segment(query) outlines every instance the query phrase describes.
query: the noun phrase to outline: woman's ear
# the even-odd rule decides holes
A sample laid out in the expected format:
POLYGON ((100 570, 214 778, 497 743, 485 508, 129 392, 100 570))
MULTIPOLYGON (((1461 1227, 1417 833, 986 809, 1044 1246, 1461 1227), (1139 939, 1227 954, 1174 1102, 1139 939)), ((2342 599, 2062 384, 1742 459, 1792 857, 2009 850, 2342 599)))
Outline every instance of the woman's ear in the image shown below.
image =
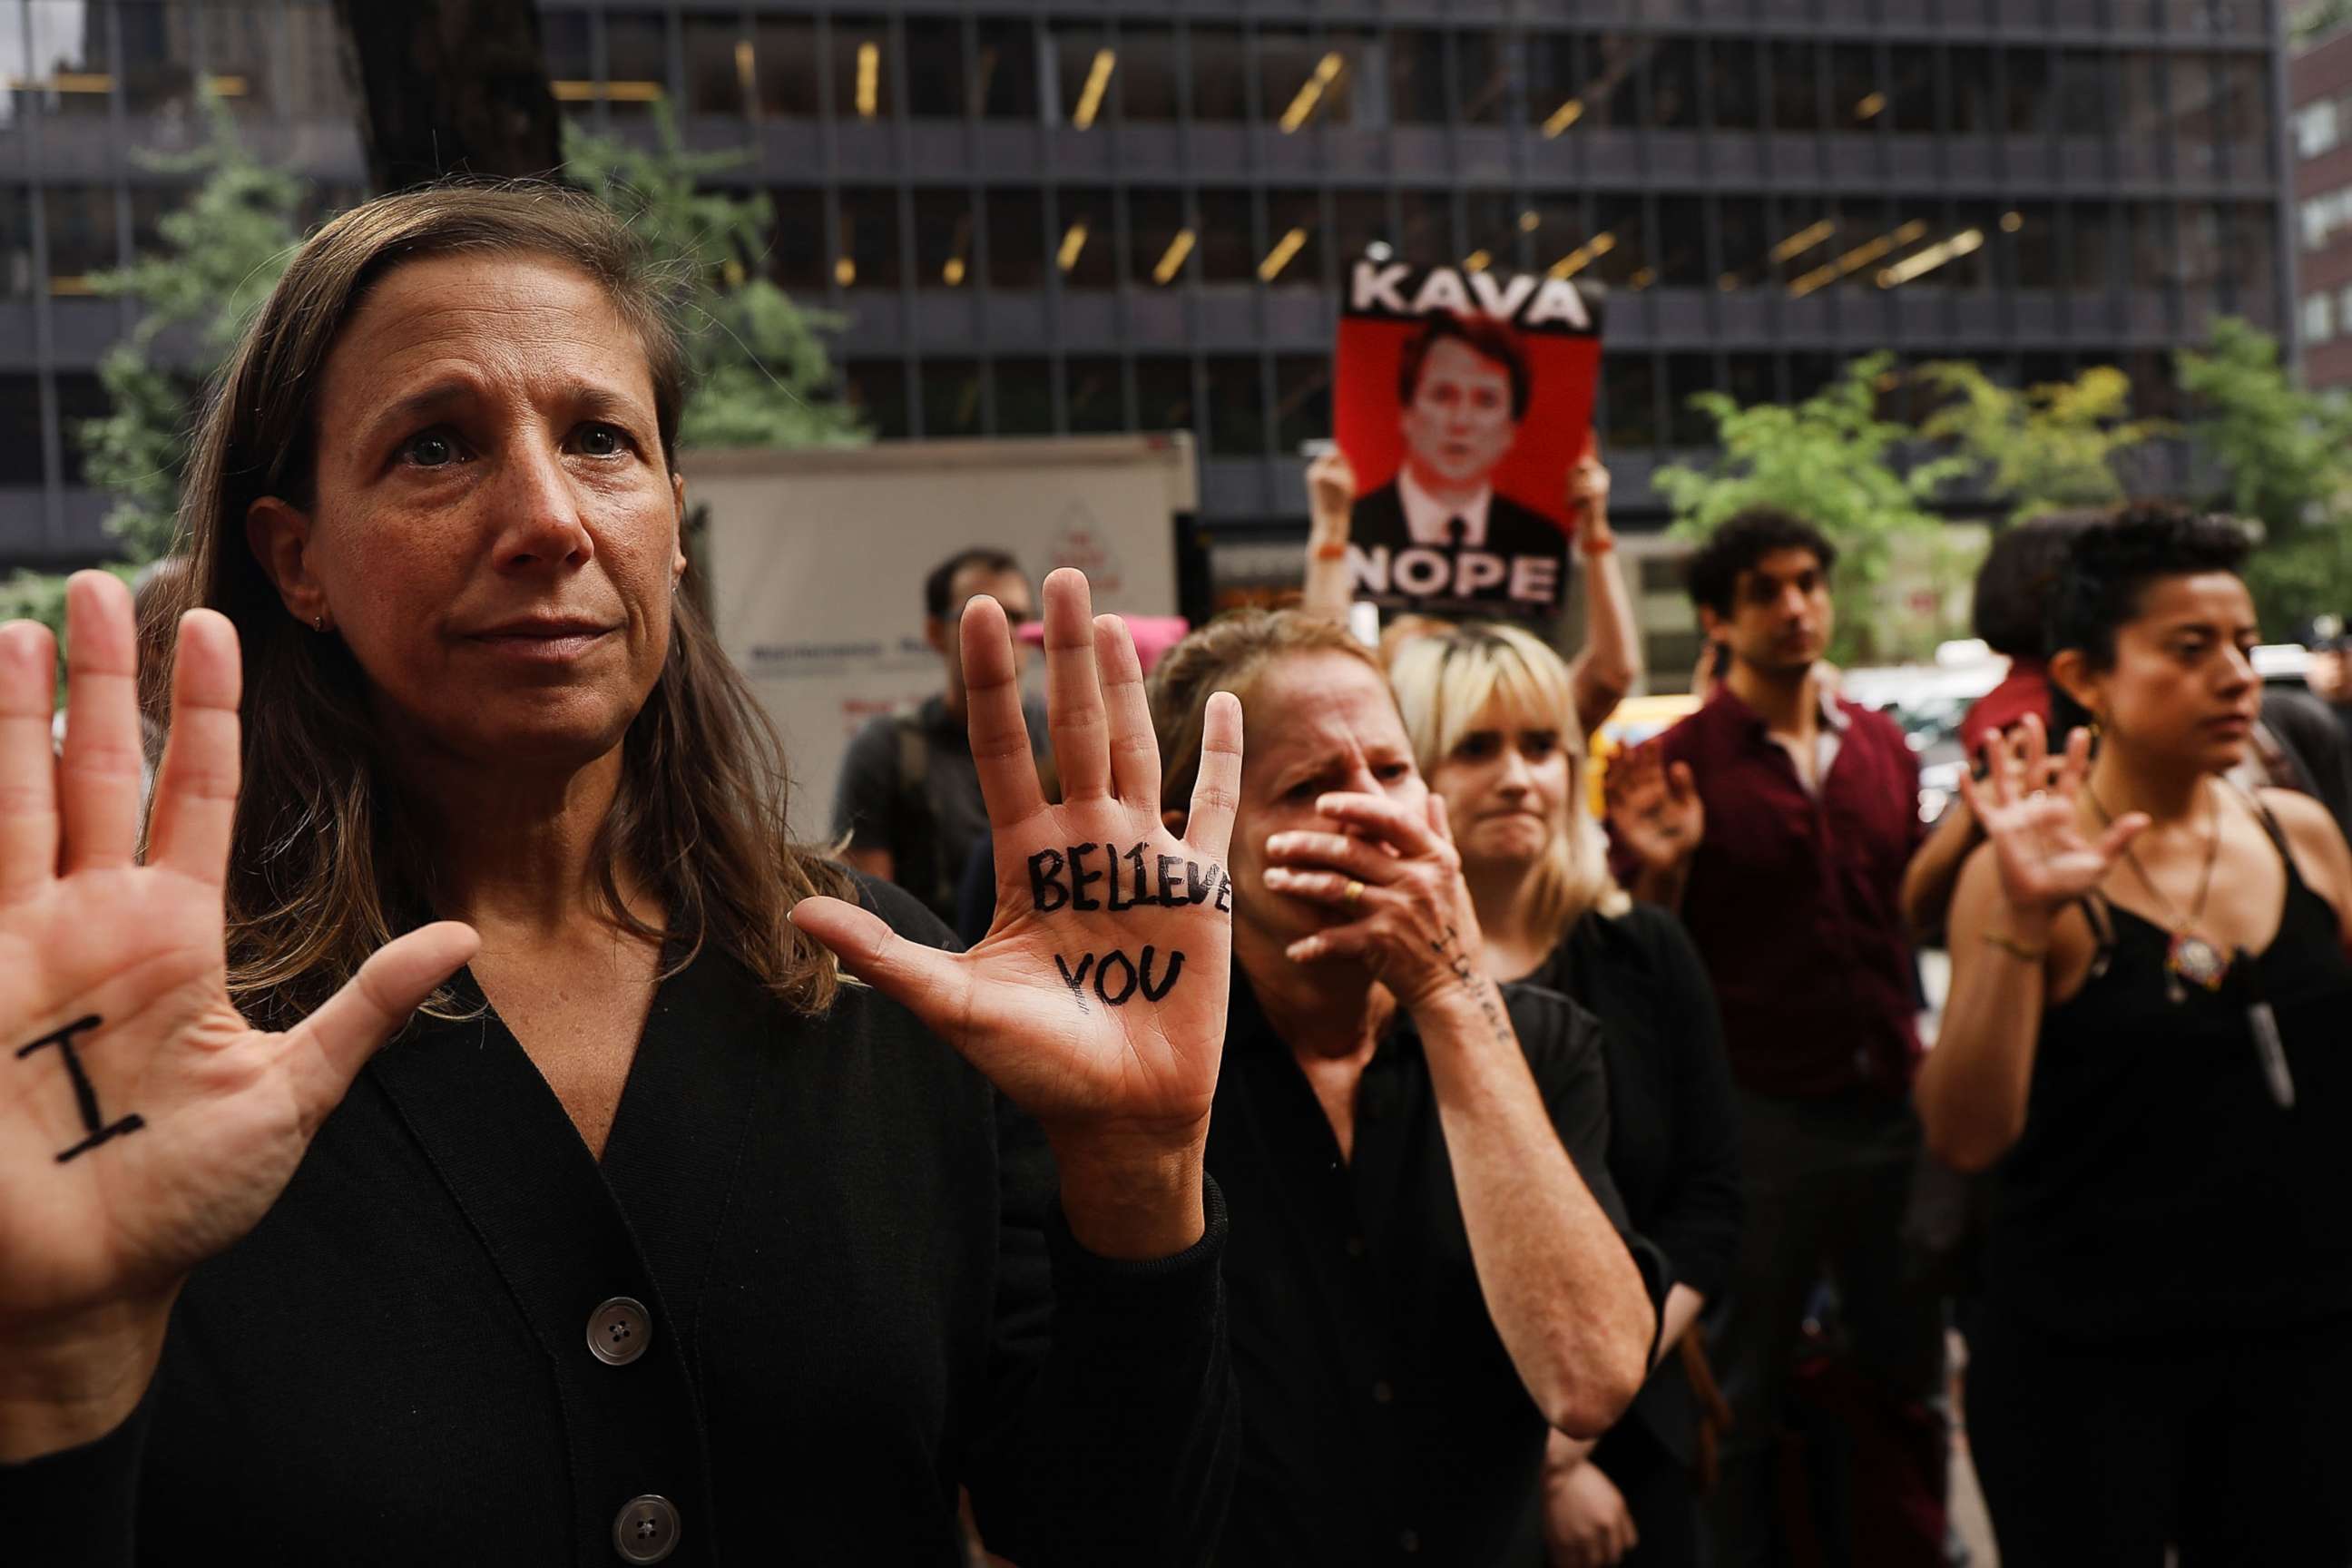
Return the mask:
POLYGON ((259 498, 249 505, 245 521, 248 546, 260 567, 278 590, 289 612, 307 626, 320 623, 329 613, 322 586, 317 583, 307 563, 307 546, 312 521, 308 514, 276 496, 259 498))
POLYGON ((2052 685, 2063 692, 2079 707, 2095 718, 2103 714, 2100 684, 2081 649, 2066 649, 2055 654, 2048 662, 2047 676, 2052 685))

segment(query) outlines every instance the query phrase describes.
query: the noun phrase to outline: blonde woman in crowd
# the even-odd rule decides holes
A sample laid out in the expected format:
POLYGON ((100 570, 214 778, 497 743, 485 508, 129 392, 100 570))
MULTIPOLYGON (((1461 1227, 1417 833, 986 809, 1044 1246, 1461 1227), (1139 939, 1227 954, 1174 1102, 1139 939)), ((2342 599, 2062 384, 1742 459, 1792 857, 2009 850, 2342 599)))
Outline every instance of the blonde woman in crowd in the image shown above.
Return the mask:
MULTIPOLYGON (((1612 1129, 1606 1163, 1633 1226, 1664 1251, 1673 1276, 1660 1345, 1671 1348, 1727 1278, 1741 1218, 1731 1091, 1712 989, 1697 954, 1675 915, 1654 905, 1633 903, 1610 876, 1601 830, 1583 807, 1584 747, 1574 724, 1577 686, 1570 669, 1540 640, 1515 627, 1474 624, 1402 644, 1390 671, 1417 767, 1444 803, 1481 931, 1487 974, 1564 994, 1600 1017, 1612 1129)), ((1596 1445, 1553 1434, 1547 1455, 1544 1509, 1554 1563, 1686 1563, 1699 1561, 1694 1466, 1698 1446, 1700 1406, 1683 1366, 1656 1369, 1631 1410, 1596 1445)), ((1656 826, 1628 821, 1637 835, 1656 826)))

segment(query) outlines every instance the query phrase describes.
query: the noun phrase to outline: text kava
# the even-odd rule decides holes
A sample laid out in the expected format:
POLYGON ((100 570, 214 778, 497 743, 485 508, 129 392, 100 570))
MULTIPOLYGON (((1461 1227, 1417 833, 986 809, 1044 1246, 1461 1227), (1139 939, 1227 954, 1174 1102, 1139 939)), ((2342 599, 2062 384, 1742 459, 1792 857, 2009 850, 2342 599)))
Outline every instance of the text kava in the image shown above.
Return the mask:
POLYGON ((1582 296, 1570 281, 1523 274, 1502 277, 1485 271, 1465 274, 1447 267, 1431 269, 1409 300, 1399 289, 1416 269, 1403 263, 1381 264, 1360 259, 1354 266, 1349 308, 1357 313, 1377 310, 1402 315, 1422 315, 1443 310, 1464 315, 1475 311, 1529 328, 1558 321, 1582 331, 1591 327, 1582 296))

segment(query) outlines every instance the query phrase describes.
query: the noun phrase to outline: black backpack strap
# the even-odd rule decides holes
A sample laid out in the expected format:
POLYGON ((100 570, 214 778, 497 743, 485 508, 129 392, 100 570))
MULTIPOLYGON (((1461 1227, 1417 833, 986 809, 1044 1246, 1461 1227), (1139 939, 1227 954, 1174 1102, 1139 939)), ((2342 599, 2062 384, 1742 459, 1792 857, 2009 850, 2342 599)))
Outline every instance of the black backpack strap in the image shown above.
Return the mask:
POLYGON ((929 795, 929 747, 919 707, 903 710, 893 716, 893 731, 896 743, 896 798, 893 804, 894 881, 913 892, 935 911, 953 910, 957 888, 954 877, 941 863, 937 833, 936 805, 929 795))

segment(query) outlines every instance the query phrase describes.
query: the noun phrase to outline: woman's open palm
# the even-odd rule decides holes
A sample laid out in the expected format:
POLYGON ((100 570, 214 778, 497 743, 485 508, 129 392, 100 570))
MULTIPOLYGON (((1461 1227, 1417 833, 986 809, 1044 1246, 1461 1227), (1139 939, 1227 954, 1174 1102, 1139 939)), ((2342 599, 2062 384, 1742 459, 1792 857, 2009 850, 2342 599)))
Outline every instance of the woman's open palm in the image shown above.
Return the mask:
POLYGON ((992 823, 998 895, 996 920, 980 943, 954 955, 897 936, 877 916, 839 900, 804 900, 793 919, 836 951, 850 972, 899 1000, 1045 1128, 1174 1133, 1205 1125, 1221 1058, 1227 1011, 1232 890, 1224 869, 1241 772, 1241 708, 1229 693, 1210 699, 1201 766, 1182 839, 1162 824, 1160 759, 1136 650, 1117 616, 1093 617, 1086 578, 1065 568, 1045 582, 1045 616, 1049 722, 1064 800, 1047 804, 1032 759, 1006 619, 992 599, 974 598, 961 615, 961 658, 969 693, 971 749, 992 823))
POLYGON ((147 858, 137 857, 142 764, 131 606, 122 584, 102 574, 80 574, 68 587, 68 722, 61 761, 51 751, 54 651, 47 631, 26 622, 0 627, 0 1331, 58 1330, 117 1303, 165 1300, 191 1268, 247 1235, 284 1189, 313 1136, 368 1057, 475 948, 474 933, 461 924, 431 925, 387 945, 330 1003, 289 1033, 251 1029, 226 991, 223 891, 239 774, 239 653, 234 627, 213 611, 194 611, 181 626, 169 742, 158 774, 147 858))
POLYGON ((1959 782, 1962 796, 1993 846, 2004 894, 2013 908, 2055 910, 2098 885, 2129 841, 2148 825, 2148 817, 2134 812, 2112 823, 2096 840, 2085 836, 2077 806, 2089 761, 2089 733, 2076 729, 2059 759, 2050 758, 2042 720, 2029 713, 2013 744, 1990 733, 1981 743, 1988 772, 1980 783, 1964 770, 1959 782))

